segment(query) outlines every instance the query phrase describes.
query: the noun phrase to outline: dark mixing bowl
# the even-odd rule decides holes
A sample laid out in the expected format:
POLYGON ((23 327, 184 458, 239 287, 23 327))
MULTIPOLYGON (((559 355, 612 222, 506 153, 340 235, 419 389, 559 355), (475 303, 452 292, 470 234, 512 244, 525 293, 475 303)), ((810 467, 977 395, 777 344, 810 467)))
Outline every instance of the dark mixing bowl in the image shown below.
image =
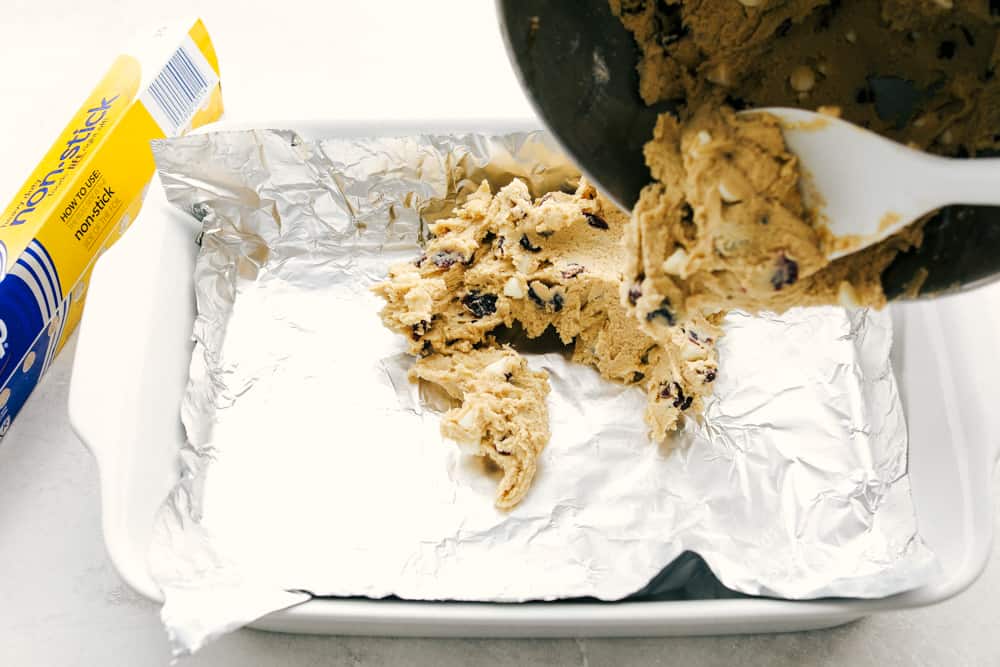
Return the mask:
MULTIPOLYGON (((497 12, 512 64, 539 117, 589 178, 626 210, 637 200, 640 189, 651 180, 643 161, 642 146, 651 137, 657 115, 671 108, 668 102, 648 108, 639 97, 636 64, 640 55, 632 36, 611 12, 606 0, 497 0, 497 12)), ((883 288, 890 299, 904 295, 907 285, 925 268, 928 274, 917 297, 937 296, 945 292, 967 290, 993 280, 1000 270, 1000 207, 951 206, 938 212, 926 223, 923 245, 898 256, 882 275, 883 288)))

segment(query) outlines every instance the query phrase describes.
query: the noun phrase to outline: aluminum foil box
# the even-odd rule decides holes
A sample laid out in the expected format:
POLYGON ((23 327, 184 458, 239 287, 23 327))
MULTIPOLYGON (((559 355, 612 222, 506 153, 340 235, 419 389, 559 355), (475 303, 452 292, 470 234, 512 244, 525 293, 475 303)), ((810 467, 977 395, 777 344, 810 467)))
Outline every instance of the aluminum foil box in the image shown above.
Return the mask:
POLYGON ((149 141, 176 136, 220 117, 223 110, 217 57, 208 33, 201 20, 159 30, 118 56, 0 216, 0 439, 5 435, 19 410, 80 319, 93 262, 124 232, 138 213, 155 168, 149 141))

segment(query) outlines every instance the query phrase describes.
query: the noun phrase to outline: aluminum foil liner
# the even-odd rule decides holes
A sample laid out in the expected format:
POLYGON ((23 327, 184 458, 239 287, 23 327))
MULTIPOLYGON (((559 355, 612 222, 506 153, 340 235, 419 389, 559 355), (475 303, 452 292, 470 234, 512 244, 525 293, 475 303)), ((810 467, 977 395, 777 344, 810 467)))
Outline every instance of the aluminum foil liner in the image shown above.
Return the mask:
POLYGON ((906 474, 906 426, 890 362, 891 326, 887 313, 818 308, 756 318, 736 313, 728 316, 719 349, 721 370, 701 424, 691 420, 670 445, 650 444, 645 432, 642 391, 610 383, 556 350, 529 353, 529 364, 550 372, 552 439, 542 455, 537 479, 525 501, 508 514, 493 507, 496 478, 438 434, 441 406, 405 378, 411 361, 402 339, 383 328, 377 315, 382 303, 368 291, 393 262, 416 256, 423 220, 444 215, 485 177, 497 188, 516 176, 527 180, 536 194, 569 185, 577 173, 544 134, 432 136, 304 141, 289 131, 246 131, 193 136, 156 143, 155 157, 169 201, 204 221, 195 279, 198 309, 189 382, 181 411, 189 442, 181 454, 182 478, 159 515, 150 552, 151 571, 165 593, 163 620, 180 649, 192 651, 212 636, 316 595, 518 602, 587 596, 615 601, 641 590, 684 551, 697 552, 731 591, 782 597, 883 596, 921 585, 933 572, 935 560, 918 536, 906 474))

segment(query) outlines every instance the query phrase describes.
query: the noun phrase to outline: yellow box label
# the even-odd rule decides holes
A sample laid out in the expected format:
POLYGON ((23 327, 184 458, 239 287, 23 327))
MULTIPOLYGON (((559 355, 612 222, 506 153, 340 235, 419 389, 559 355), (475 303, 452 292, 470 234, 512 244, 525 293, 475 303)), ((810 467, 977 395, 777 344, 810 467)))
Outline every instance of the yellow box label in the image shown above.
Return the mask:
POLYGON ((131 56, 119 56, 108 72, 60 135, 54 144, 22 187, 19 195, 7 208, 0 219, 0 242, 4 247, 1 259, 5 260, 0 269, 0 276, 7 272, 7 263, 13 263, 46 222, 81 204, 79 194, 89 192, 87 169, 94 149, 127 111, 138 90, 141 79, 141 65, 131 56))
POLYGON ((125 230, 137 215, 155 167, 149 141, 183 133, 220 117, 223 109, 217 57, 204 25, 198 20, 186 31, 162 34, 136 52, 119 55, 0 216, 0 437, 79 320, 93 263, 125 230))

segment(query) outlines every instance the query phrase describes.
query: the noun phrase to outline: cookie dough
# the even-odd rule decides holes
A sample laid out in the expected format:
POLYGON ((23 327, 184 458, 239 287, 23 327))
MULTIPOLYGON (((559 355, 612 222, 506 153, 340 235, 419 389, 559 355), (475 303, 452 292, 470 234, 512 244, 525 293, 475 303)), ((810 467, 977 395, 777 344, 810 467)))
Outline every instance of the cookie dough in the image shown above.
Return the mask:
POLYGON ((835 109, 840 116, 900 141, 943 154, 968 155, 1000 147, 1000 83, 994 74, 1000 57, 1000 4, 955 0, 718 0, 610 0, 611 9, 636 38, 640 51, 640 94, 647 103, 672 100, 677 113, 662 115, 644 153, 654 181, 642 191, 627 232, 628 253, 623 300, 657 341, 669 335, 669 322, 714 316, 731 308, 780 311, 795 305, 833 304, 882 306, 885 302, 879 278, 898 253, 920 243, 922 220, 886 241, 828 264, 825 259, 827 238, 814 225, 800 198, 797 161, 785 148, 776 121, 762 114, 736 115, 733 110, 772 105, 835 109))
MULTIPOLYGON (((534 198, 521 180, 514 180, 494 195, 486 182, 452 216, 430 225, 432 237, 418 259, 392 267, 387 280, 373 288, 387 303, 380 316, 389 328, 407 336, 411 352, 418 357, 415 376, 437 382, 442 373, 459 373, 458 366, 470 367, 469 355, 498 349, 498 335, 518 328, 533 339, 551 329, 572 351, 572 360, 595 367, 607 379, 644 388, 648 398, 646 417, 653 437, 661 441, 685 412, 697 413, 716 376, 715 325, 704 317, 670 329, 658 342, 643 331, 644 324, 628 313, 621 300, 626 252, 623 236, 628 217, 583 181, 574 193, 553 192, 534 198), (439 370, 434 379, 419 369, 432 367, 439 370)), ((473 440, 479 432, 480 452, 493 458, 489 451, 540 451, 549 433, 533 419, 506 433, 503 447, 496 444, 496 433, 477 430, 475 424, 460 432, 461 414, 454 419, 446 418, 442 428, 445 436, 473 440)), ((516 474, 498 491, 497 506, 512 507, 522 496, 531 475, 516 474)), ((483 376, 475 392, 480 406, 508 389, 502 375, 483 376)), ((517 400, 542 402, 544 392, 532 391, 517 400)), ((503 413, 499 407, 489 407, 488 413, 503 413)), ((470 389, 448 392, 468 396, 470 389)))
POLYGON ((831 264, 826 260, 828 238, 818 231, 801 198, 798 159, 786 149, 778 120, 764 113, 736 114, 729 108, 714 109, 702 106, 683 127, 672 115, 664 114, 659 120, 653 138, 645 147, 646 158, 656 182, 644 189, 626 233, 628 252, 624 298, 650 334, 661 341, 664 327, 703 316, 711 317, 731 309, 783 311, 793 306, 833 303, 879 306, 884 305, 879 276, 898 251, 919 242, 919 226, 876 247, 831 264), (669 311, 670 317, 656 316, 669 311))
POLYGON ((526 495, 534 476, 537 458, 549 439, 546 374, 529 370, 520 354, 498 341, 515 329, 534 339, 550 330, 572 349, 573 360, 593 366, 607 379, 643 387, 648 397, 646 417, 653 438, 661 441, 685 414, 697 414, 718 373, 715 345, 722 316, 732 308, 777 311, 808 304, 883 305, 880 276, 898 252, 920 242, 920 224, 871 248, 829 264, 825 238, 802 203, 797 159, 786 150, 778 122, 764 113, 737 115, 734 110, 766 106, 836 107, 846 119, 902 141, 943 154, 968 155, 1000 146, 1000 84, 994 74, 1000 58, 1000 4, 957 0, 609 0, 613 11, 634 35, 640 48, 640 93, 647 103, 672 100, 678 112, 662 115, 645 153, 654 181, 644 189, 630 221, 584 182, 574 193, 552 192, 535 198, 519 179, 493 193, 485 182, 451 217, 433 222, 424 255, 392 268, 388 279, 374 289, 387 301, 381 317, 388 327, 407 336, 416 361, 411 377, 437 384, 461 404, 444 415, 441 433, 503 469, 496 506, 511 509, 526 495))
POLYGON ((648 104, 670 99, 689 109, 725 103, 736 109, 772 106, 841 107, 845 119, 893 138, 940 154, 963 155, 1000 148, 1000 80, 996 75, 1000 57, 1000 4, 987 0, 610 0, 611 9, 634 35, 640 50, 640 94, 648 104))
POLYGON ((548 377, 544 372, 530 370, 524 358, 508 347, 492 347, 444 355, 431 355, 418 359, 410 373, 411 381, 423 380, 434 384, 462 403, 442 416, 441 433, 474 455, 484 456, 501 469, 503 476, 498 486, 495 505, 502 509, 509 509, 521 501, 527 492, 536 473, 538 457, 550 436, 545 398, 549 391, 548 377))

